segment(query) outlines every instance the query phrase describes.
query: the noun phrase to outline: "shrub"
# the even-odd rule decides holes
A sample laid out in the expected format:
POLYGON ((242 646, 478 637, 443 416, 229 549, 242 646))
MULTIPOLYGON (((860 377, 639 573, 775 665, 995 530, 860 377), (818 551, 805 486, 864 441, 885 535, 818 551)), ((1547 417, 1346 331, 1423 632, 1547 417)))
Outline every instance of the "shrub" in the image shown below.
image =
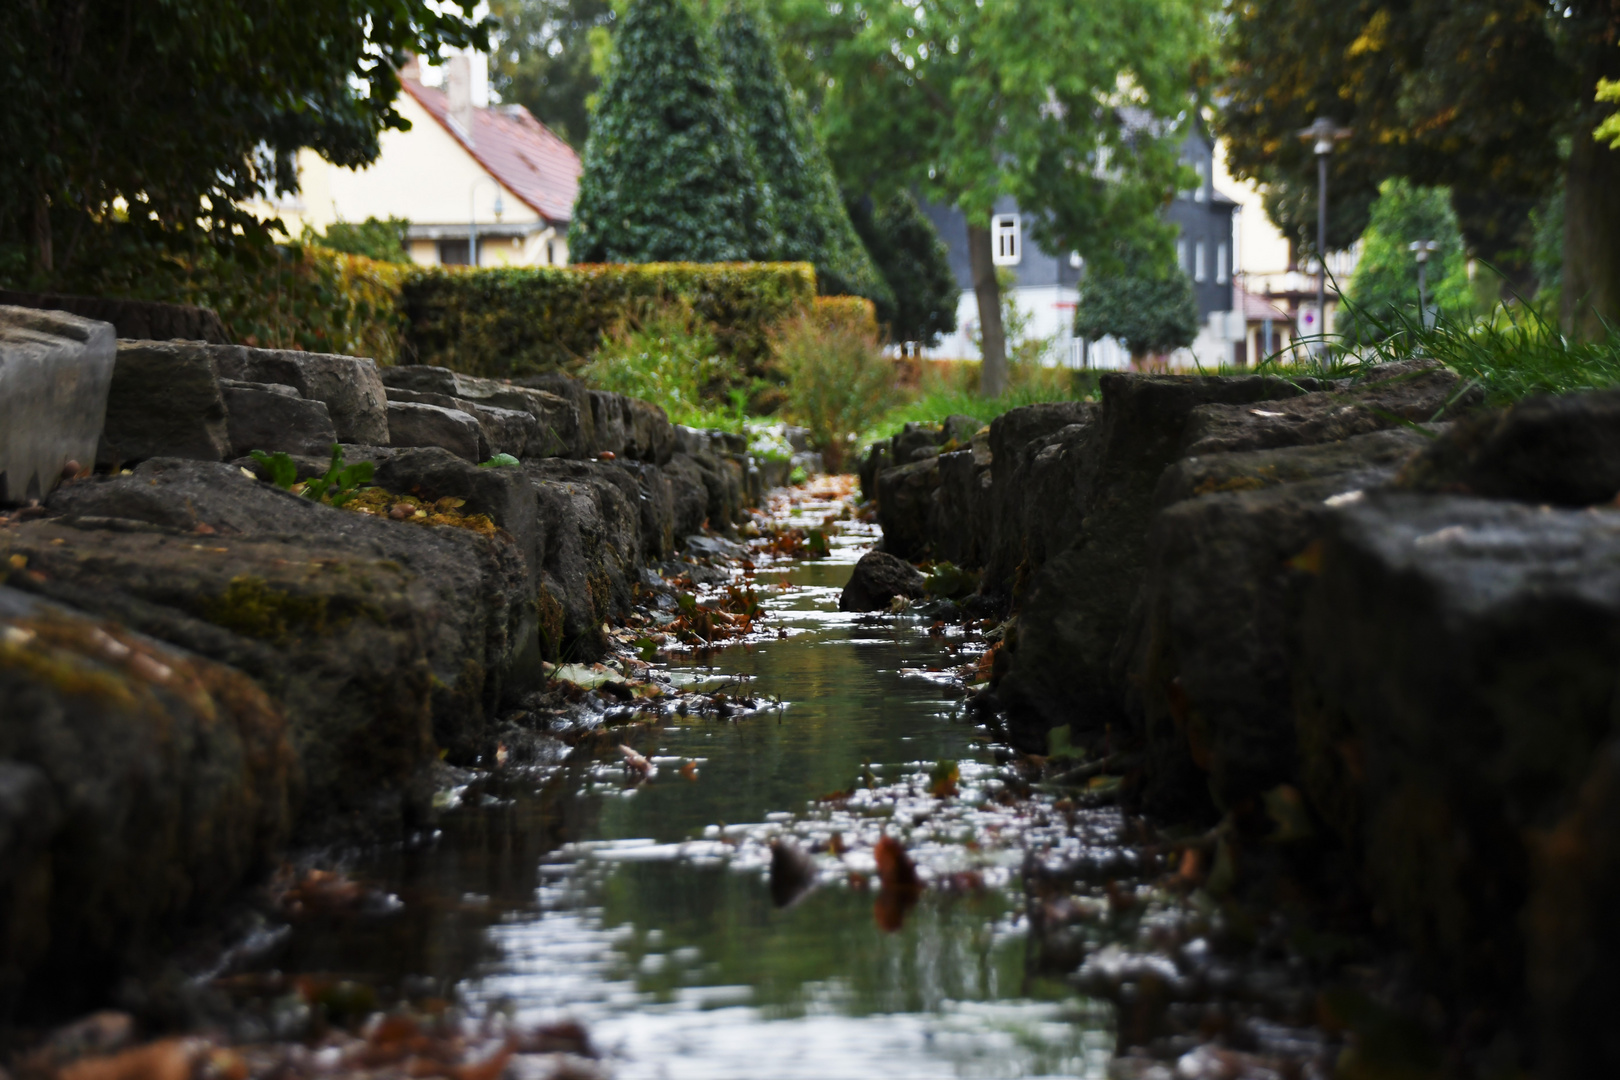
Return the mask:
POLYGON ((807 309, 815 295, 814 270, 807 264, 743 264, 652 263, 648 264, 466 270, 436 269, 412 272, 403 283, 402 305, 409 321, 408 342, 412 361, 443 366, 470 374, 503 377, 555 370, 579 371, 601 340, 637 304, 682 297, 711 329, 719 353, 738 363, 746 374, 761 374, 769 358, 770 327, 807 309))
POLYGON ((769 193, 780 244, 776 258, 814 263, 820 290, 829 295, 857 294, 892 307, 894 297, 850 221, 826 154, 800 101, 792 94, 778 58, 778 50, 764 16, 738 0, 730 0, 715 26, 721 63, 729 77, 742 129, 752 149, 758 178, 769 193))
POLYGON ((380 262, 407 264, 411 262, 406 245, 409 223, 406 219, 395 217, 380 219, 373 216, 360 223, 337 221, 327 227, 324 236, 315 234, 312 227, 305 225, 302 240, 307 245, 317 245, 338 252, 362 256, 380 262))
POLYGON ((680 258, 715 261, 770 258, 778 243, 750 148, 708 36, 684 0, 631 0, 614 34, 612 57, 591 126, 568 242, 573 258, 583 261, 650 262, 680 258))
POLYGON ((679 298, 641 304, 604 335, 599 349, 582 373, 597 388, 631 396, 661 406, 673 422, 699 427, 724 426, 713 403, 724 399, 741 375, 736 363, 719 353, 713 334, 688 301, 679 298))
POLYGON ((1199 312, 1190 281, 1177 265, 1159 265, 1144 256, 1126 258, 1123 269, 1116 272, 1089 271, 1083 281, 1076 311, 1075 330, 1077 336, 1089 341, 1111 336, 1119 340, 1138 362, 1149 354, 1162 354, 1191 344, 1198 332, 1199 312))
POLYGON ((773 351, 780 371, 787 379, 787 414, 810 430, 812 443, 822 454, 829 471, 840 470, 850 440, 887 411, 897 399, 894 363, 883 355, 875 327, 862 325, 860 320, 841 317, 854 309, 849 305, 821 305, 816 312, 785 321, 773 337, 773 351))
POLYGON ((948 249, 934 226, 909 193, 901 192, 880 203, 865 197, 849 201, 849 211, 858 234, 894 294, 894 308, 879 312, 879 317, 888 324, 890 341, 897 344, 914 343, 928 348, 938 343, 940 336, 955 329, 959 297, 962 291, 950 266, 948 249))
POLYGON ((1430 304, 1451 320, 1464 319, 1472 314, 1473 297, 1467 271, 1467 254, 1457 218, 1446 189, 1418 187, 1400 178, 1383 181, 1371 210, 1371 220, 1362 238, 1363 249, 1346 293, 1346 302, 1335 321, 1335 334, 1351 340, 1374 341, 1398 311, 1420 320, 1416 261, 1408 245, 1423 239, 1439 244, 1427 265, 1427 291, 1430 304))

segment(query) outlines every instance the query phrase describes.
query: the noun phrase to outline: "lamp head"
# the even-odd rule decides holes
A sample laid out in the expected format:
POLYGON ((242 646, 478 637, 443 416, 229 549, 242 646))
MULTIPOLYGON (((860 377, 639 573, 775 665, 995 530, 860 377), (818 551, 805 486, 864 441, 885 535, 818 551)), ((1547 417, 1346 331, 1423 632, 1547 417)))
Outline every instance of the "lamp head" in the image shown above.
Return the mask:
POLYGON ((1313 143, 1313 152, 1319 156, 1324 156, 1331 153, 1335 143, 1349 137, 1352 132, 1349 128, 1340 127, 1331 119, 1324 116, 1318 116, 1312 125, 1297 132, 1297 137, 1306 142, 1313 143))

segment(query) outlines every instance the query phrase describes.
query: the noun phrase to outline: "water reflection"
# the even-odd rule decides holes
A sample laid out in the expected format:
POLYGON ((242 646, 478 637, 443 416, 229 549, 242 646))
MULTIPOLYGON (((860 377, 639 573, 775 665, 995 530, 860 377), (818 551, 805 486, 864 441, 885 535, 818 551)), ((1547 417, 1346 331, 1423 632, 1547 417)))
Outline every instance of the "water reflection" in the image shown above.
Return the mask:
POLYGON ((622 760, 609 743, 596 758, 541 773, 502 774, 473 786, 430 848, 382 854, 361 872, 397 891, 405 907, 387 920, 306 922, 278 961, 288 970, 341 970, 406 990, 430 985, 459 996, 474 1011, 501 1009, 533 1023, 565 1016, 584 1022, 620 1077, 970 1077, 1101 1076, 1113 1041, 1106 1015, 1063 987, 1028 977, 1016 869, 1026 843, 1062 844, 1068 831, 1039 804, 1005 799, 989 745, 928 672, 957 662, 917 621, 837 614, 837 592, 871 535, 846 530, 828 559, 759 569, 781 639, 673 662, 685 675, 746 680, 750 696, 781 704, 738 720, 681 719, 638 740, 635 748, 661 765, 648 783, 626 787, 622 760), (905 843, 927 888, 892 933, 873 920, 878 883, 872 849, 883 834, 905 843), (786 838, 809 855, 815 887, 788 908, 774 905, 768 882, 772 838, 786 838), (929 773, 941 759, 959 762, 959 795, 941 800, 930 793, 929 773), (696 780, 682 776, 681 764, 696 761, 696 780))

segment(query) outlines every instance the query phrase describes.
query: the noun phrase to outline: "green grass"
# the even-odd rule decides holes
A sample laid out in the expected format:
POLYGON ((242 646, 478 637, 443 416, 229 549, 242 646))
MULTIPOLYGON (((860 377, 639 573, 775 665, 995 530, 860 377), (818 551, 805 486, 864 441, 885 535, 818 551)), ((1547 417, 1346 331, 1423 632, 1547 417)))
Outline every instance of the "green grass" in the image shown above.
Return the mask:
POLYGON ((1095 398, 1095 373, 1077 373, 1062 369, 1044 369, 1025 378, 1017 379, 1007 393, 995 398, 985 398, 969 387, 941 382, 931 386, 925 385, 916 397, 892 409, 860 436, 861 446, 896 433, 908 422, 938 423, 951 415, 967 415, 986 424, 1011 409, 1038 403, 1095 398))
POLYGON ((1306 374, 1337 378, 1355 378, 1377 365, 1419 358, 1435 359, 1464 379, 1464 386, 1481 386, 1490 406, 1504 406, 1533 395, 1566 393, 1620 386, 1620 330, 1610 326, 1602 340, 1582 341, 1565 338, 1553 320, 1534 304, 1500 305, 1489 317, 1470 323, 1440 318, 1432 329, 1399 311, 1382 320, 1369 320, 1377 327, 1379 340, 1368 342, 1329 335, 1327 356, 1307 360, 1279 354, 1262 362, 1255 370, 1278 375, 1306 374))

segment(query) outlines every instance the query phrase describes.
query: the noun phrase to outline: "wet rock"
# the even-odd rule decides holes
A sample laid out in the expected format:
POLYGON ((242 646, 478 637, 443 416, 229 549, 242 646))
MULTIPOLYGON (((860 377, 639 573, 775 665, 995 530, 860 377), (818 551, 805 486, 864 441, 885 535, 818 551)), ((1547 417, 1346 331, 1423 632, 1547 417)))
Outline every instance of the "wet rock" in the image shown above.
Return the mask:
POLYGON ((1313 380, 1292 380, 1314 392, 1260 405, 1246 401, 1210 403, 1194 409, 1187 418, 1183 451, 1186 456, 1331 442, 1407 423, 1428 423, 1454 418, 1481 404, 1483 393, 1477 386, 1462 383, 1455 374, 1431 361, 1413 361, 1376 367, 1360 381, 1332 385, 1313 380))
POLYGON ((1155 499, 1165 508, 1152 525, 1144 580, 1116 655, 1116 683, 1124 688, 1126 708, 1149 751, 1145 797, 1150 808, 1163 814, 1197 816, 1213 804, 1222 812, 1298 776, 1292 697, 1292 656, 1300 590, 1311 578, 1301 555, 1318 536, 1333 506, 1388 481, 1402 463, 1429 443, 1425 434, 1402 428, 1320 446, 1206 455, 1177 462, 1163 472, 1155 499))
POLYGON ((224 347, 213 350, 220 377, 250 382, 279 384, 293 387, 304 399, 324 403, 337 437, 334 441, 373 445, 389 445, 389 433, 384 384, 375 360, 338 355, 241 347, 224 347))
POLYGON ((304 399, 290 386, 243 382, 221 379, 221 396, 226 407, 231 457, 247 456, 253 450, 317 456, 328 451, 338 438, 326 406, 322 401, 304 399))
POLYGON ((108 399, 106 417, 97 454, 97 466, 129 466, 153 457, 175 457, 218 462, 228 454, 230 446, 226 414, 212 348, 200 342, 172 341, 119 341, 108 399))
POLYGON ((932 497, 928 530, 936 557, 963 566, 981 565, 982 555, 979 516, 976 511, 982 485, 987 488, 989 478, 988 469, 977 465, 973 450, 960 450, 940 454, 938 458, 939 485, 932 497))
POLYGON ((388 402, 424 404, 470 415, 477 421, 480 433, 477 460, 484 461, 497 454, 507 454, 514 457, 525 457, 530 439, 539 439, 541 435, 540 423, 529 412, 482 405, 452 396, 390 387, 387 391, 388 402))
POLYGON ((745 475, 740 462, 734 457, 720 455, 712 450, 698 449, 694 452, 675 453, 664 468, 672 483, 680 522, 676 535, 701 531, 702 520, 696 528, 691 527, 693 508, 700 487, 704 497, 704 515, 710 527, 723 530, 742 519, 746 500, 745 475))
POLYGON ((877 497, 876 476, 895 463, 892 454, 892 439, 882 439, 874 442, 861 458, 857 466, 857 474, 863 499, 870 501, 877 497))
POLYGON ((1620 391, 1609 391, 1531 398, 1506 410, 1461 420, 1404 470, 1398 485, 1409 490, 1466 494, 1569 506, 1582 506, 1613 501, 1620 492, 1620 391))
POLYGON ((598 454, 610 452, 618 457, 658 464, 666 463, 675 450, 674 432, 661 408, 623 395, 594 390, 589 392, 594 432, 592 452, 598 454))
POLYGON ((673 498, 668 481, 657 468, 633 462, 578 461, 553 459, 536 463, 526 471, 530 477, 566 482, 612 486, 627 506, 636 512, 635 541, 630 553, 649 562, 659 561, 674 552, 675 526, 673 498))
POLYGON ((430 404, 390 401, 388 405, 388 417, 391 445, 400 447, 427 446, 441 447, 469 461, 482 461, 483 433, 477 420, 466 412, 430 404))
POLYGON ((128 339, 200 341, 217 345, 231 345, 230 336, 217 314, 209 309, 195 306, 148 301, 7 290, 0 290, 0 304, 70 313, 81 318, 112 324, 117 339, 128 339))
POLYGON ((1541 1040, 1541 1068, 1537 1074, 1550 1080, 1574 1080, 1620 1073, 1620 1041, 1614 1033, 1610 1003, 1614 966, 1620 959, 1620 924, 1612 917, 1620 907, 1620 741, 1611 741, 1596 755, 1569 813, 1547 832, 1532 837, 1531 896, 1526 913, 1529 988, 1541 1040))
POLYGON ((115 339, 110 325, 59 312, 45 312, 16 307, 0 307, 0 504, 43 498, 57 485, 69 460, 88 468, 94 462, 97 442, 104 422, 115 357, 115 339))
MULTIPOLYGON (((1295 382, 1262 376, 1196 377, 1107 373, 1100 380, 1102 403, 1095 419, 1095 444, 1075 459, 1085 467, 1075 484, 1077 509, 1084 521, 1074 541, 1034 573, 1015 634, 1005 644, 1009 672, 997 687, 998 701, 1009 710, 1009 735, 1019 746, 1044 747, 1044 729, 1073 721, 1094 731, 1122 718, 1119 691, 1112 679, 1111 660, 1145 570, 1148 534, 1156 509, 1154 492, 1162 470, 1178 458, 1188 417, 1199 406, 1213 404, 1244 405, 1285 400, 1305 392, 1295 382)), ((1010 419, 1000 441, 1020 446, 1019 431, 1036 427, 1038 415, 1010 419)), ((1050 433, 1084 417, 1055 415, 1041 421, 1050 433)), ((992 425, 993 471, 1013 452, 997 446, 996 427, 992 425)))
POLYGON ((934 493, 940 487, 941 477, 937 454, 928 454, 917 460, 883 470, 877 477, 878 521, 883 530, 883 550, 902 558, 920 559, 929 551, 931 535, 930 525, 934 504, 934 493))
MULTIPOLYGON (((987 516, 989 528, 983 546, 986 591, 1005 593, 1012 588, 1018 567, 1026 562, 1030 525, 1042 534, 1037 544, 1043 548, 1046 531, 1061 527, 1052 523, 1053 515, 1066 515, 1080 506, 1079 473, 1071 483, 1048 476, 1045 487, 1059 487, 1063 493, 1060 501, 1040 506, 1030 513, 1036 499, 1030 481, 1031 460, 1050 436, 1075 425, 1090 426, 1097 406, 1082 402, 1040 403, 1008 411, 991 423, 986 443, 990 457, 987 516)), ((1081 461, 1066 454, 1058 464, 1070 466, 1069 473, 1084 466, 1081 461)))
POLYGON ((926 594, 926 580, 915 568, 900 558, 883 552, 874 551, 866 554, 858 561, 840 597, 839 610, 849 612, 879 611, 886 610, 897 596, 915 600, 926 594))
MULTIPOLYGON (((539 431, 529 431, 522 457, 584 457, 590 452, 590 423, 588 394, 579 382, 563 375, 532 385, 527 379, 510 382, 469 376, 438 367, 415 365, 386 369, 382 375, 388 388, 457 399, 453 407, 468 411, 470 405, 529 413, 535 420, 539 431)), ((428 403, 443 404, 429 398, 428 403)))
POLYGON ((157 459, 124 476, 81 483, 59 491, 47 506, 56 516, 0 531, 0 547, 25 559, 31 573, 20 585, 230 665, 255 678, 285 710, 308 790, 308 819, 318 826, 334 812, 374 806, 382 814, 407 812, 415 771, 434 756, 435 739, 456 758, 480 753, 493 716, 524 656, 532 597, 523 553, 511 536, 397 522, 321 505, 247 477, 231 465, 157 459))
MULTIPOLYGON (((1559 511, 1465 497, 1375 493, 1334 512, 1325 525, 1319 572, 1304 606, 1298 728, 1306 790, 1321 816, 1360 854, 1367 888, 1390 920, 1453 989, 1512 991, 1525 970, 1521 918, 1531 886, 1526 836, 1565 821, 1601 749, 1614 737, 1614 707, 1620 682, 1620 512, 1559 511)), ((1609 970, 1620 957, 1593 955, 1593 962, 1609 970)))
POLYGON ((559 451, 558 456, 582 458, 597 453, 590 391, 582 381, 560 372, 550 372, 513 379, 512 385, 544 392, 567 403, 572 411, 574 422, 572 437, 566 440, 567 451, 559 451))
POLYGON ((908 422, 891 440, 890 452, 895 465, 906 465, 937 454, 945 435, 941 425, 916 422, 908 422))
POLYGON ((11 589, 0 588, 0 694, 7 722, 0 726, 0 951, 0 1008, 10 1015, 24 1008, 81 1008, 93 1002, 133 964, 150 958, 187 919, 213 911, 263 866, 289 834, 293 760, 282 715, 270 698, 239 672, 118 626, 11 589))
POLYGON ((545 532, 545 553, 539 598, 541 646, 548 656, 565 652, 580 659, 594 659, 605 651, 602 624, 629 611, 637 576, 640 539, 639 487, 633 477, 607 463, 550 460, 526 462, 523 467, 537 498, 537 516, 545 532))

